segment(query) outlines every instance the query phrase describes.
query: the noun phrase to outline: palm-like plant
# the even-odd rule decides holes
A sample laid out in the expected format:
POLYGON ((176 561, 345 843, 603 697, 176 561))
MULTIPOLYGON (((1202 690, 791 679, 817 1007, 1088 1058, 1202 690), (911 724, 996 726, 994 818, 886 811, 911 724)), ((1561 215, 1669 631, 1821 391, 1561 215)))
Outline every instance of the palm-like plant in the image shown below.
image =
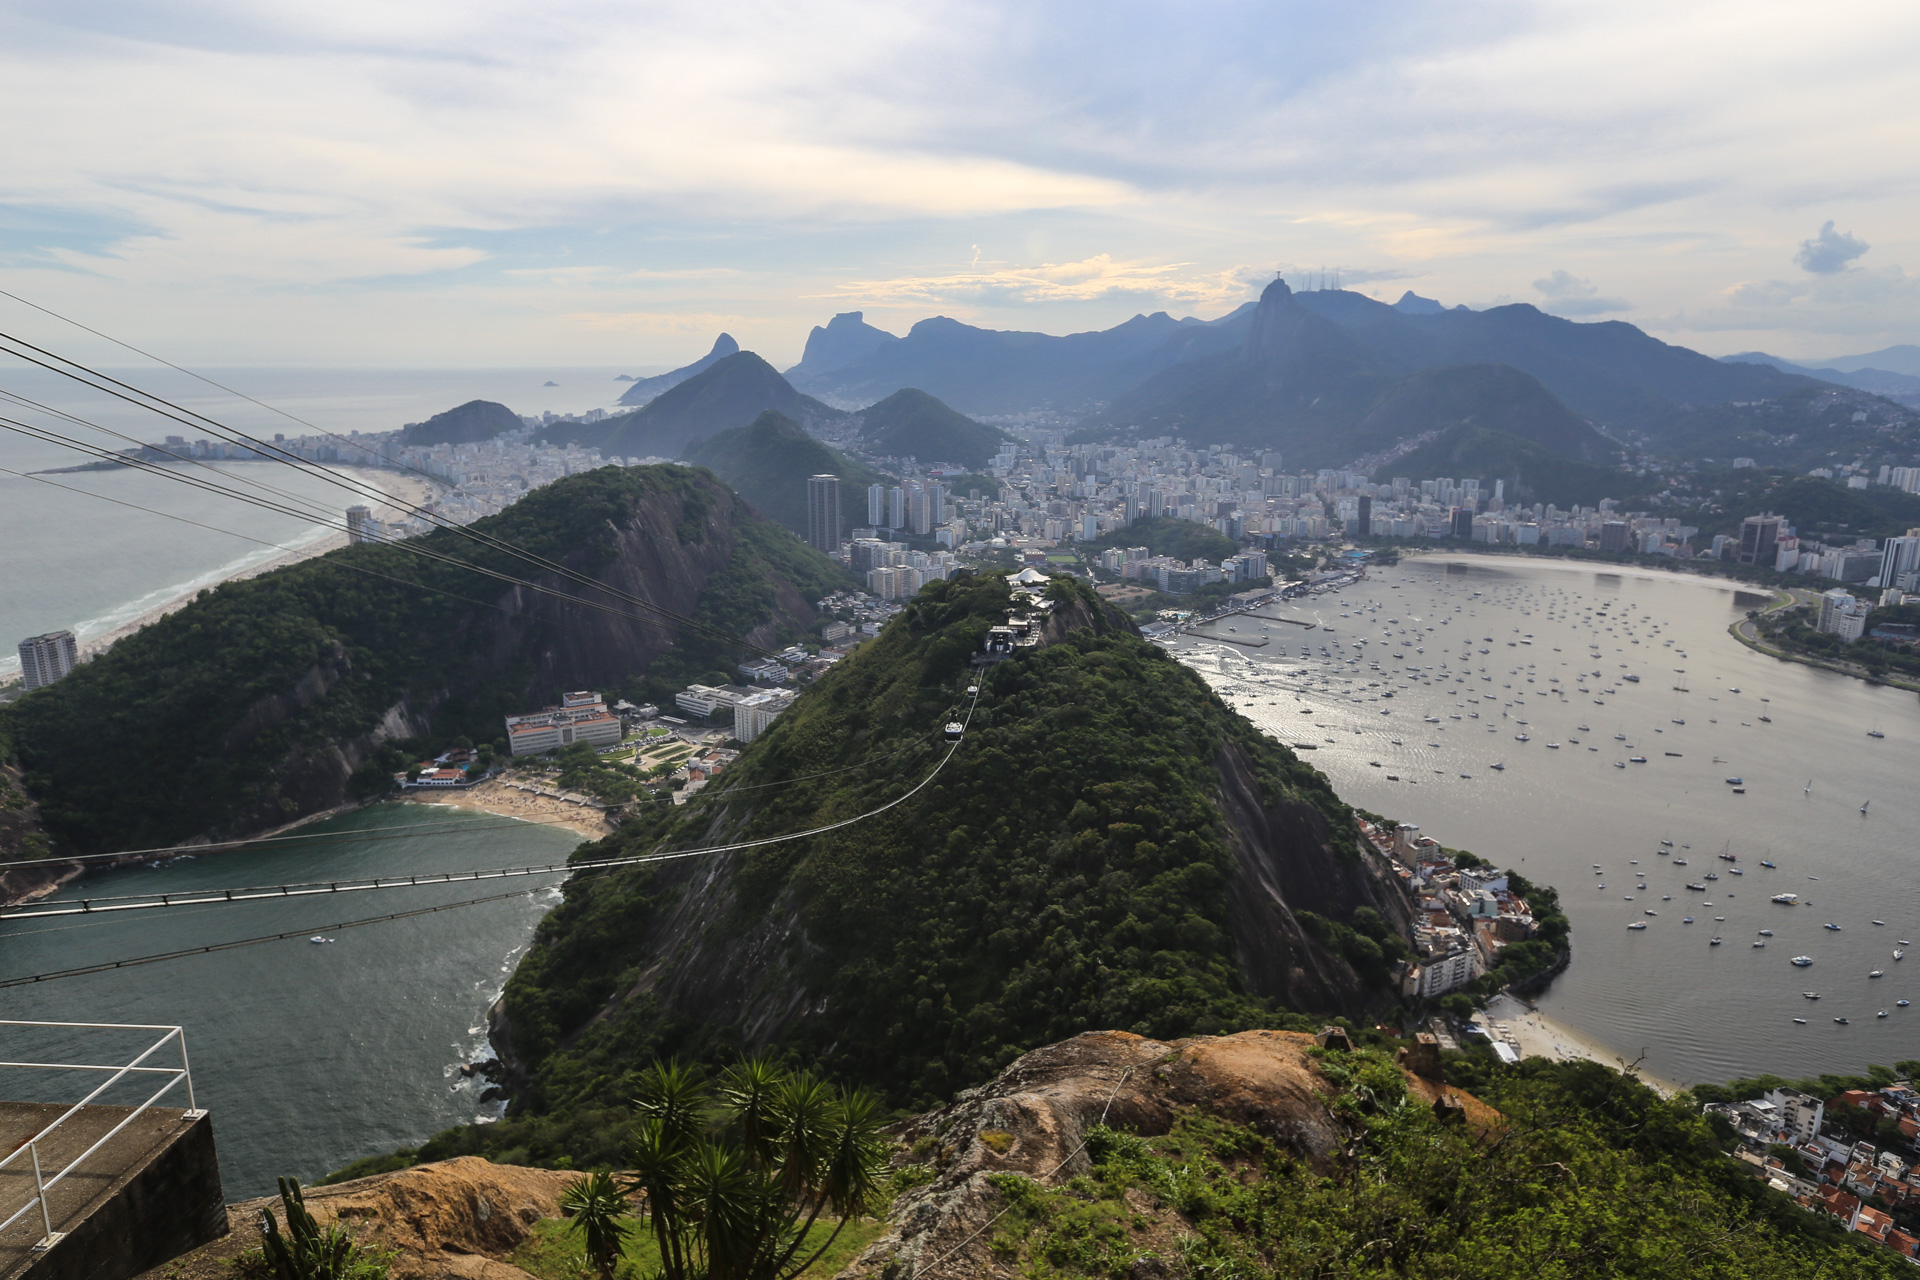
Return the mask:
POLYGON ((807 1072, 791 1073, 762 1058, 739 1063, 713 1088, 689 1069, 672 1062, 656 1064, 642 1080, 630 1153, 634 1189, 645 1194, 645 1215, 658 1243, 665 1280, 788 1280, 816 1261, 851 1219, 867 1209, 886 1155, 877 1100, 863 1091, 837 1090, 807 1072), (833 1234, 815 1250, 804 1247, 815 1224, 828 1214, 837 1219, 833 1234))
POLYGON ((612 1280, 629 1228, 621 1219, 628 1210, 627 1201, 618 1180, 610 1173, 599 1171, 588 1175, 567 1188, 559 1200, 562 1214, 583 1237, 583 1248, 589 1262, 604 1280, 612 1280))

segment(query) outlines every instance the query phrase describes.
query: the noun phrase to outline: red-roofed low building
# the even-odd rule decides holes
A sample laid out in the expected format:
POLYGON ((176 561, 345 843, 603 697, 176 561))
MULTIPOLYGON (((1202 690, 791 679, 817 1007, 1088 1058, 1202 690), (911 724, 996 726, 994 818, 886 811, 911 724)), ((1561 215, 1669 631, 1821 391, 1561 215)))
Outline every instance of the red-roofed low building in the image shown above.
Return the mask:
POLYGON ((1888 1231, 1885 1243, 1903 1256, 1912 1257, 1920 1256, 1920 1240, 1913 1235, 1896 1228, 1888 1231))
POLYGON ((1890 1215, 1869 1206, 1862 1205, 1853 1224, 1853 1230, 1866 1236, 1878 1243, 1885 1244, 1893 1227, 1893 1221, 1890 1215))

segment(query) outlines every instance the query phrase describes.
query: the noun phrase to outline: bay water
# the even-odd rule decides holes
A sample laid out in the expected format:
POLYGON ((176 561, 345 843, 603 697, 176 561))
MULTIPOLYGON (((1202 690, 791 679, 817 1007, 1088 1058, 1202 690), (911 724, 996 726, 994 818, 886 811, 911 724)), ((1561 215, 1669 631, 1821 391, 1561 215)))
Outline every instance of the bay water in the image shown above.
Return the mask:
POLYGON ((1723 580, 1512 558, 1418 556, 1345 589, 1211 625, 1175 644, 1179 654, 1254 721, 1327 774, 1343 799, 1557 887, 1573 928, 1573 963, 1538 1002, 1545 1012, 1662 1078, 1685 1084, 1770 1071, 1791 1077, 1920 1057, 1920 952, 1898 962, 1891 953, 1920 936, 1920 793, 1920 701, 1914 694, 1771 658, 1743 647, 1726 628, 1765 599, 1723 580), (1770 902, 1779 893, 1798 894, 1796 907, 1770 902))
MULTIPOLYGON (((290 899, 0 922, 0 978, 51 972, 293 930, 296 938, 11 989, 0 994, 0 1017, 23 1020, 181 1025, 186 1031, 196 1101, 211 1112, 228 1200, 271 1193, 280 1174, 313 1179, 353 1160, 412 1145, 448 1126, 496 1118, 501 1105, 479 1101, 487 1082, 461 1076, 459 1066, 487 1057, 486 1016, 543 913, 558 901, 557 876, 290 899), (522 890, 527 893, 494 902, 345 930, 333 924, 522 890)), ((562 860, 582 838, 562 829, 440 806, 382 803, 300 831, 330 836, 323 842, 209 855, 92 875, 67 887, 62 899, 336 880, 350 877, 542 864, 562 860)), ((0 1030, 8 1060, 123 1063, 153 1038, 129 1033, 0 1030)), ((8 1096, 73 1101, 105 1076, 9 1071, 8 1096)), ((101 1101, 138 1103, 135 1080, 101 1101)), ((151 1061, 167 1067, 179 1061, 170 1048, 151 1061)), ((187 1106, 170 1094, 162 1105, 187 1106)))

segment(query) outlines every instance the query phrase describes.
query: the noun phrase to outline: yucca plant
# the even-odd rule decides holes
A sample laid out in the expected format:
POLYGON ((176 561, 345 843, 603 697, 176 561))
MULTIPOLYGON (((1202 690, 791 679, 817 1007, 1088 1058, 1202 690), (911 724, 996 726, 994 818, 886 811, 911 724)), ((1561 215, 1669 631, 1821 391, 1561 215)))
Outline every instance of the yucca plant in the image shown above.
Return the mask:
POLYGON ((886 1158, 878 1102, 867 1092, 836 1089, 807 1072, 788 1072, 766 1059, 752 1059, 731 1068, 714 1088, 695 1071, 674 1062, 658 1063, 643 1077, 629 1152, 633 1190, 644 1195, 644 1215, 660 1249, 662 1280, 787 1280, 805 1270, 834 1242, 847 1221, 867 1210, 886 1158), (830 1216, 835 1222, 833 1233, 818 1248, 805 1248, 814 1225, 830 1216))

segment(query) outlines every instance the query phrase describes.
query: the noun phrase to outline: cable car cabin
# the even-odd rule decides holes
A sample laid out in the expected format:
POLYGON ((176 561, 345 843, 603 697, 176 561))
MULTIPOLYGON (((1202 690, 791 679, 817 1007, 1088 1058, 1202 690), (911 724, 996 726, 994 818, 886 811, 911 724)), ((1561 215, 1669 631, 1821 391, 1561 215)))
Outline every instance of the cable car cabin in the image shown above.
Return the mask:
POLYGON ((954 742, 961 740, 963 733, 963 725, 958 722, 949 722, 944 728, 944 737, 947 741, 954 742))
POLYGON ((969 685, 966 690, 968 697, 975 697, 979 694, 979 689, 977 685, 969 685))
POLYGON ((1013 628, 1004 626, 996 626, 988 630, 985 651, 990 655, 1011 655, 1015 647, 1016 634, 1013 628))

